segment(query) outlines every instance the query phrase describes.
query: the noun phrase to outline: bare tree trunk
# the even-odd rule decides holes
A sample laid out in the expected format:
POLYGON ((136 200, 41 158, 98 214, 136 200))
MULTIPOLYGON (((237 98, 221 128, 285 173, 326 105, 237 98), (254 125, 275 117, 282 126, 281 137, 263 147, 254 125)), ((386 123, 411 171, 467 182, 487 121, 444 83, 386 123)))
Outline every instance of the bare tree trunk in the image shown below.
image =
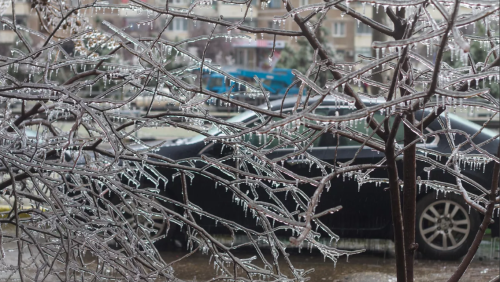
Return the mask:
MULTIPOLYGON (((418 247, 415 242, 416 210, 416 180, 417 174, 416 169, 416 144, 409 146, 413 141, 417 139, 417 135, 408 126, 404 126, 404 147, 408 146, 404 153, 403 166, 403 215, 404 239, 406 266, 406 276, 407 282, 412 282, 414 279, 414 256, 415 252, 418 247)), ((411 68, 410 62, 407 58, 403 63, 402 68, 405 73, 408 73, 411 68)), ((415 123, 415 113, 412 112, 405 117, 411 125, 415 123)), ((405 14, 405 8, 397 12, 397 16, 400 18, 404 18, 405 14)), ((402 96, 405 96, 409 94, 407 90, 400 88, 402 96)), ((411 84, 412 82, 409 75, 405 82, 407 84, 411 84)), ((398 76, 402 79, 402 74, 398 76)))
POLYGON ((392 131, 386 143, 385 153, 387 160, 390 196, 392 217, 394 233, 394 239, 396 260, 397 280, 399 282, 406 282, 406 266, 404 238, 404 233, 403 220, 401 210, 401 204, 399 183, 397 166, 394 151, 394 137, 401 119, 397 117, 394 122, 392 131))
MULTIPOLYGON (((403 192, 403 212, 404 234, 404 239, 406 263, 406 274, 407 282, 413 281, 414 272, 413 274, 414 254, 417 247, 418 247, 415 243, 415 233, 416 199, 416 145, 414 144, 406 149, 404 153, 403 168, 403 179, 404 183, 403 192)), ((416 139, 416 134, 409 128, 405 126, 404 129, 404 145, 406 146, 416 139)), ((413 124, 414 122, 414 114, 412 114, 407 116, 408 121, 413 124)))

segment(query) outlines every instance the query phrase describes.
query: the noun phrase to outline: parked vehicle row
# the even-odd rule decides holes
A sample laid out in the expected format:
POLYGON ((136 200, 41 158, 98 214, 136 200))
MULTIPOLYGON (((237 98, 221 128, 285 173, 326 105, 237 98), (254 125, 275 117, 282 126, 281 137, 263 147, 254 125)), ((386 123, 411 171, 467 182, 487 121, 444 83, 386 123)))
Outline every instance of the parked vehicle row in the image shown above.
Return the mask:
MULTIPOLYGON (((456 183, 455 177, 438 169, 429 171, 427 163, 417 161, 417 174, 419 179, 417 200, 416 237, 420 250, 429 257, 444 259, 455 259, 466 253, 479 227, 481 217, 478 213, 468 207, 460 195, 440 192, 438 186, 422 185, 425 180, 436 180, 444 186, 456 183)), ((323 194, 316 213, 338 205, 344 207, 339 213, 323 216, 323 222, 342 238, 393 238, 389 193, 385 190, 389 186, 383 181, 366 182, 361 186, 353 179, 340 177, 332 180, 332 187, 323 194)), ((209 213, 255 228, 255 221, 250 217, 246 217, 241 207, 233 203, 232 194, 223 189, 215 189, 216 185, 206 178, 196 175, 189 186, 190 201, 209 213)), ((200 135, 192 138, 170 141, 159 149, 158 154, 174 160, 181 160, 204 155, 217 158, 232 154, 231 150, 218 144, 204 142, 205 136, 200 135)), ((359 149, 361 144, 353 140, 326 133, 314 141, 310 154, 326 163, 333 164, 335 159, 341 163, 351 160, 359 149)), ((426 155, 425 150, 429 152, 450 153, 450 146, 444 136, 434 135, 427 138, 425 142, 418 144, 418 155, 426 155)), ((322 175, 321 171, 308 163, 296 159, 286 161, 285 167, 295 173, 310 178, 322 175)), ((492 165, 491 163, 482 170, 464 169, 462 173, 488 189, 492 180, 484 177, 491 175, 492 165)), ((382 153, 377 152, 365 146, 358 154, 353 164, 371 164, 379 162, 384 157, 382 153)), ((326 99, 316 111, 316 114, 331 115, 350 113, 352 109, 337 106, 336 101, 326 99)), ((450 113, 450 125, 471 135, 479 130, 480 126, 450 113)), ((182 192, 179 177, 168 183, 167 188, 163 193, 167 196, 182 201, 182 192)), ((198 223, 212 234, 226 233, 227 229, 207 218, 202 218, 198 223)), ((252 126, 260 119, 252 112, 245 112, 228 120, 252 126)), ((478 144, 492 138, 496 135, 484 128, 473 140, 478 144)), ((293 152, 295 148, 281 148, 269 152, 267 157, 271 159, 293 152)), ((295 208, 296 202, 284 194, 276 194, 281 201, 291 209, 295 208)), ((378 169, 369 174, 371 179, 387 179, 386 170, 378 169)), ((482 147, 494 154, 499 142, 498 138, 482 147)), ((290 112, 297 99, 285 99, 283 112, 290 112)), ((299 185, 300 189, 310 197, 316 188, 309 185, 299 185)), ((442 129, 439 121, 435 121, 427 128, 427 133, 442 129)), ((363 123, 351 125, 352 129, 363 133, 368 130, 363 123)), ((160 168, 160 172, 169 179, 177 171, 160 168)), ((402 145, 403 139, 402 124, 396 135, 396 141, 402 145)), ((256 136, 246 141, 253 145, 262 145, 256 136)), ((282 101, 276 101, 271 104, 274 110, 279 110, 282 101)), ((380 122, 386 117, 381 114, 375 114, 374 118, 380 122)), ((463 142, 465 137, 456 135, 455 143, 463 142)), ((263 191, 258 191, 261 199, 268 199, 263 191)), ((144 188, 151 184, 145 179, 141 179, 144 188)), ((211 129, 210 134, 219 135, 224 133, 211 129)), ((224 177, 228 177, 215 169, 210 171, 224 177)), ((398 160, 398 168, 402 176, 402 162, 398 160)), ((493 235, 498 236, 498 227, 494 227, 493 235)), ((446 162, 443 158, 433 158, 442 163, 446 162)), ((243 184, 241 190, 250 189, 243 184)), ((178 234, 168 238, 179 238, 178 234)), ((226 165, 236 165, 230 161, 226 165)), ((367 101, 368 106, 375 105, 367 101)), ((466 185, 466 190, 472 188, 466 185)))

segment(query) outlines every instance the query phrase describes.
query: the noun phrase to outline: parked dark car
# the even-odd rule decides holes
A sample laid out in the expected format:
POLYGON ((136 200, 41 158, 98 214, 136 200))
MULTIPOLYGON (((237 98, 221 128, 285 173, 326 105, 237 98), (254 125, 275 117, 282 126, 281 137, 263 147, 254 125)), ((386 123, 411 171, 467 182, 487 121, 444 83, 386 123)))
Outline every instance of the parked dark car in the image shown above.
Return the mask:
MULTIPOLYGON (((468 208, 461 195, 440 192, 436 194, 435 190, 424 185, 417 185, 417 201, 416 236, 420 251, 430 258, 456 259, 465 254, 479 227, 481 218, 480 214, 468 208)), ((329 191, 323 193, 317 212, 339 205, 344 208, 339 212, 322 217, 323 222, 342 238, 393 238, 390 201, 387 183, 366 183, 359 188, 355 180, 342 177, 332 179, 332 186, 329 191)), ((232 201, 233 194, 222 188, 216 188, 215 183, 200 175, 195 175, 188 187, 189 198, 192 203, 202 208, 207 212, 250 227, 255 227, 255 219, 245 214, 241 207, 232 201)), ((176 160, 180 160, 204 155, 217 158, 233 152, 211 142, 204 143, 205 136, 200 135, 192 138, 173 140, 159 149, 158 154, 176 160)), ((333 163, 335 156, 339 162, 345 162, 353 158, 360 146, 358 142, 342 137, 338 140, 339 147, 336 153, 337 140, 333 134, 326 133, 316 140, 309 153, 325 162, 333 163)), ((456 184, 455 177, 438 169, 426 171, 430 164, 417 161, 417 176, 423 180, 432 179, 443 183, 456 184)), ((490 189, 492 162, 484 169, 463 169, 462 173, 488 189, 490 189)), ((443 153, 450 153, 450 146, 445 136, 438 135, 427 138, 426 143, 419 143, 417 147, 443 153)), ((296 159, 285 162, 287 168, 298 174, 310 177, 321 176, 320 170, 296 159)), ((450 113, 449 115, 452 128, 459 129, 471 135, 478 131, 480 126, 450 113)), ((338 110, 341 115, 354 110, 336 105, 336 101, 326 99, 316 111, 316 114, 335 115, 338 110)), ((375 163, 383 159, 383 154, 364 146, 354 163, 363 164, 375 163)), ((204 217, 196 221, 211 234, 225 233, 228 229, 208 218, 204 217)), ((167 196, 182 202, 182 191, 179 177, 168 183, 166 191, 167 196)), ((229 122, 241 122, 250 126, 257 118, 253 112, 245 112, 230 119, 229 122)), ((492 131, 484 129, 474 139, 476 145, 496 136, 492 131)), ((492 154, 496 153, 499 142, 498 138, 492 141, 482 147, 492 154)), ((268 154, 270 159, 292 152, 293 148, 283 148, 268 154)), ((277 196, 294 210, 296 202, 282 193, 277 196)), ((370 178, 387 178, 386 170, 378 169, 370 174, 370 178)), ((442 129, 437 119, 428 126, 427 133, 442 129)), ((284 103, 284 112, 289 112, 295 103, 296 99, 287 99, 284 103)), ((311 196, 316 188, 309 185, 301 185, 298 187, 311 196)), ((158 168, 160 172, 171 180, 176 171, 158 168)), ((395 138, 399 144, 403 144, 403 122, 395 138)), ((363 122, 350 127, 362 133, 367 131, 363 122)), ((456 134, 454 143, 458 144, 466 139, 461 135, 456 134)), ((272 103, 273 110, 279 110, 282 101, 272 103)), ((402 162, 398 160, 400 180, 402 178, 402 162)), ((491 232, 498 236, 498 221, 491 232)), ((374 118, 380 121, 385 117, 375 113, 374 118)), ((217 169, 211 167, 210 171, 223 176, 217 169)), ((445 158, 432 157, 445 164, 445 158)), ((260 200, 269 199, 263 191, 260 200)), ((209 134, 217 135, 221 133, 213 130, 209 134)), ((248 139, 258 145, 259 140, 248 139)), ((422 112, 417 112, 417 118, 421 117, 422 112)), ((375 105, 367 101, 368 106, 375 105)), ((143 186, 149 186, 146 181, 143 186)), ((466 185, 466 190, 472 188, 466 185)), ((418 154, 425 154, 419 150, 418 154)))

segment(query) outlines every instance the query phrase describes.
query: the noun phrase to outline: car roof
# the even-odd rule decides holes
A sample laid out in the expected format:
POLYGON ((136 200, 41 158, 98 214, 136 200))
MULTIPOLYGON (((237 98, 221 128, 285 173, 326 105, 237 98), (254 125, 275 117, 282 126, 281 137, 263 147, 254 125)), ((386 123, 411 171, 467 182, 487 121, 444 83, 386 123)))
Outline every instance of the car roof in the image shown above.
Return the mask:
MULTIPOLYGON (((449 117, 455 122, 464 126, 468 127, 471 132, 476 132, 480 130, 482 126, 460 116, 456 115, 452 113, 448 113, 449 117)), ((293 107, 297 100, 297 96, 293 97, 287 98, 283 101, 281 99, 275 100, 270 103, 272 111, 280 110, 282 103, 284 109, 293 107)), ((372 106, 378 104, 384 103, 387 101, 381 97, 377 98, 373 98, 361 97, 361 100, 368 106, 372 106)), ((339 100, 332 97, 325 97, 320 106, 338 106, 339 100)), ((490 137, 496 136, 495 132, 487 128, 483 128, 480 134, 490 137)), ((308 104, 310 105, 317 101, 320 97, 316 96, 308 100, 308 104)), ((267 104, 264 104, 259 107, 267 108, 267 104)), ((306 97, 302 97, 302 104, 306 97)), ((430 111, 428 108, 426 111, 430 111)))
MULTIPOLYGON (((271 108, 273 110, 277 110, 281 108, 283 102, 283 108, 289 108, 294 106, 297 100, 297 96, 294 97, 287 98, 283 101, 282 99, 278 99, 270 102, 271 108)), ((372 105, 386 102, 385 99, 380 97, 381 98, 360 98, 365 104, 372 105)), ((334 106, 339 104, 339 100, 332 97, 325 97, 320 106, 334 106)), ((316 95, 316 97, 309 98, 308 103, 310 105, 316 102, 320 97, 316 95)), ((306 97, 304 96, 302 98, 301 105, 305 101, 306 97)), ((267 108, 267 104, 264 104, 259 107, 263 108, 267 108)))

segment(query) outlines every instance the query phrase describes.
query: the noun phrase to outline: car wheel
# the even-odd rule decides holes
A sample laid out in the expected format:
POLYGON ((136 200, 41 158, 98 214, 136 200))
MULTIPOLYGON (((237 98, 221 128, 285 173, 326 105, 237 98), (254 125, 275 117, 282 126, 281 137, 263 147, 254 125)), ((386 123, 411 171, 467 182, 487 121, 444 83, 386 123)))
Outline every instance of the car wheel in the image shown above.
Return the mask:
POLYGON ((470 210, 461 196, 450 193, 444 196, 441 192, 437 198, 435 193, 431 193, 423 198, 417 203, 416 212, 416 240, 419 245, 419 249, 427 258, 449 260, 458 259, 466 253, 472 242, 480 224, 480 219, 478 213, 474 210, 470 210))

